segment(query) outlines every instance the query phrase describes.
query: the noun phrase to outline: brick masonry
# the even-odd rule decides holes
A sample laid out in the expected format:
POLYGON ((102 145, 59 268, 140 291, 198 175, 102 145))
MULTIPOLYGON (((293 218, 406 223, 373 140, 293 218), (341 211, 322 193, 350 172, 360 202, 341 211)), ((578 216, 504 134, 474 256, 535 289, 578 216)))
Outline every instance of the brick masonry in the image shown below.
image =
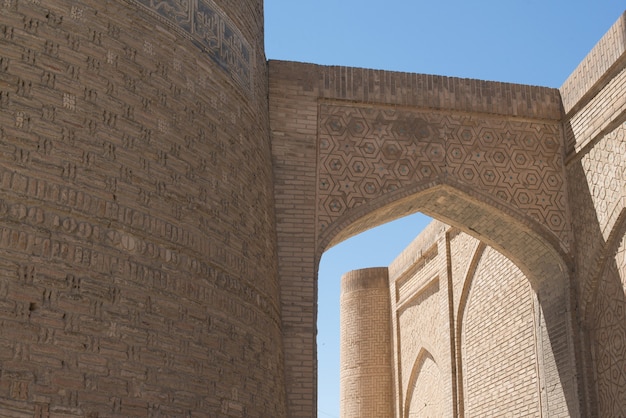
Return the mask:
MULTIPOLYGON (((295 393, 306 392, 308 383, 315 379, 315 365, 307 371, 300 366, 310 359, 308 352, 314 351, 315 325, 301 320, 315 311, 315 277, 307 271, 314 271, 323 249, 372 226, 418 210, 453 223, 498 249, 523 267, 535 289, 561 309, 569 312, 565 283, 570 268, 568 258, 571 234, 565 176, 558 90, 469 81, 282 62, 270 62, 270 125, 272 130, 279 247, 279 273, 281 280, 284 331, 293 335, 285 347, 287 362, 299 366, 286 369, 287 386, 295 393), (498 101, 500 93, 511 97, 510 101, 498 101), (311 292, 312 298, 303 298, 303 292, 311 292)), ((566 379, 570 386, 574 368, 573 347, 568 335, 564 335, 555 346, 559 359, 550 354, 551 379, 560 380, 559 372, 569 368, 566 379)), ((545 339, 572 320, 554 309, 545 339)), ((552 404, 558 406, 577 399, 575 385, 567 395, 561 390, 552 404)), ((297 394, 292 400, 300 405, 306 401, 306 395, 297 394)), ((451 396, 456 386, 447 378, 446 389, 451 396)), ((443 321, 450 321, 450 314, 444 314, 443 321)), ((449 367, 443 370, 450 377, 452 372, 449 367)))
POLYGON ((393 297, 391 318, 396 339, 393 355, 393 369, 397 411, 396 416, 445 416, 456 415, 481 416, 489 415, 502 416, 516 415, 541 416, 542 410, 536 335, 539 328, 534 311, 537 307, 528 279, 510 260, 466 234, 439 222, 434 222, 389 266, 390 276, 389 292, 393 297), (452 392, 448 383, 452 379, 459 383, 452 392), (450 311, 453 319, 446 320, 450 311), (444 286, 448 279, 451 287, 444 286))
MULTIPOLYGON (((537 378, 543 415, 620 416, 624 413, 624 333, 623 180, 625 27, 623 15, 560 90, 444 77, 271 61, 264 59, 262 1, 4 0, 0 8, 0 415, 20 417, 123 416, 314 416, 316 407, 316 272, 323 250, 374 225, 420 210, 458 229, 436 241, 436 254, 423 265, 434 270, 424 294, 408 277, 390 296, 395 330, 417 322, 426 330, 441 330, 428 342, 411 335, 392 333, 392 349, 405 348, 411 353, 406 362, 394 363, 404 392, 394 394, 393 411, 415 407, 425 398, 417 387, 440 379, 442 395, 430 411, 451 415, 463 413, 472 375, 463 374, 465 341, 473 341, 457 321, 467 297, 468 319, 490 314, 494 306, 471 306, 481 295, 458 284, 466 278, 465 266, 484 266, 472 251, 505 256, 480 268, 478 272, 519 269, 533 292, 536 362, 537 378), (423 351, 406 348, 408 341, 423 341, 423 351)), ((510 286, 524 288, 517 278, 510 286)))
POLYGON ((374 418, 393 415, 393 389, 391 367, 391 341, 389 285, 387 268, 374 268, 346 273, 342 278, 341 302, 341 346, 340 395, 341 415, 368 418, 374 418))
POLYGON ((103 1, 8 1, 0 3, 0 410, 0 416, 28 417, 285 416, 285 388, 281 377, 283 365, 276 259, 274 220, 269 136, 268 132, 266 70, 262 41, 262 6, 258 1, 232 2, 204 0, 197 2, 103 1))

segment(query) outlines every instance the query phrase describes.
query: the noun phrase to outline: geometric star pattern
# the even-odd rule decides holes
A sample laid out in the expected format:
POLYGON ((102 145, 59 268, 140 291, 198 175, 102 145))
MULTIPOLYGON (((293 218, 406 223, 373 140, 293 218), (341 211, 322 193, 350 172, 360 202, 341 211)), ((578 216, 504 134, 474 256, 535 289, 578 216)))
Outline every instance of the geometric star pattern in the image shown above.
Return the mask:
POLYGON ((549 229, 559 240, 568 249, 570 229, 567 219, 562 140, 560 125, 556 122, 513 120, 488 115, 429 111, 381 106, 373 107, 326 103, 321 103, 319 111, 318 149, 319 177, 318 189, 319 203, 317 223, 321 231, 350 210, 370 200, 405 187, 434 181, 443 176, 454 179, 461 186, 496 198, 504 205, 508 205, 524 213, 549 229))
POLYGON ((588 210, 579 209, 572 222, 578 244, 575 257, 578 261, 578 269, 581 280, 582 314, 586 316, 587 306, 591 306, 598 284, 599 272, 595 270, 601 267, 597 261, 607 259, 605 244, 609 238, 619 227, 619 216, 626 206, 623 196, 626 189, 626 161, 618 156, 626 155, 626 121, 596 142, 593 148, 586 152, 580 160, 580 167, 572 163, 568 168, 569 184, 572 189, 570 193, 574 205, 588 210))
POLYGON ((597 388, 599 416, 614 417, 621 417, 626 416, 626 370, 623 366, 626 362, 626 236, 624 236, 613 259, 609 261, 599 285, 597 301, 594 312, 595 319, 593 332, 595 347, 595 379, 597 388))

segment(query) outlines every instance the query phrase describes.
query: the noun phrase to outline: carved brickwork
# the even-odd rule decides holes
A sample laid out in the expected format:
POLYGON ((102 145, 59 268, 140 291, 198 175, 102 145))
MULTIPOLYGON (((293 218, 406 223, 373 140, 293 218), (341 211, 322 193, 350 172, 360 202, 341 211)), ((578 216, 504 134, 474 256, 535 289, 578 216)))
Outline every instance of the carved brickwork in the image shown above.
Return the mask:
POLYGON ((623 366, 626 362, 626 234, 619 239, 620 243, 614 256, 609 259, 602 275, 597 292, 594 313, 594 328, 592 332, 594 339, 595 370, 596 376, 595 380, 598 399, 598 416, 626 416, 626 370, 623 366))
POLYGON ((575 243, 573 255, 576 265, 575 284, 577 288, 578 302, 581 325, 581 356, 584 360, 584 365, 579 366, 582 383, 586 393, 581 402, 589 416, 623 416, 626 412, 626 391, 624 383, 626 366, 624 317, 626 293, 624 282, 624 217, 626 213, 626 162, 624 158, 626 138, 625 102, 626 74, 624 32, 626 13, 622 15, 615 24, 600 41, 561 88, 566 115, 565 127, 567 135, 567 173, 575 243))
POLYGON ((625 208, 624 193, 626 189, 626 161, 619 156, 626 154, 626 124, 622 124, 613 131, 598 140, 594 146, 580 155, 580 160, 572 163, 568 166, 571 194, 576 216, 573 219, 574 231, 578 243, 576 257, 580 272, 581 303, 583 316, 587 316, 587 310, 598 284, 600 266, 597 260, 607 258, 605 244, 617 226, 618 220, 625 208))
POLYGON ((602 232, 603 239, 607 240, 621 212, 624 208, 623 192, 626 188, 626 161, 619 156, 626 155, 626 121, 613 131, 599 140, 596 145, 581 157, 582 170, 586 173, 590 193, 596 213, 598 226, 602 232))
POLYGON ((537 223, 547 226, 563 245, 568 246, 570 231, 567 213, 560 126, 556 123, 519 121, 462 114, 430 112, 392 108, 374 108, 322 103, 320 107, 319 146, 318 226, 321 231, 352 209, 402 188, 436 184, 452 178, 461 185, 498 198, 503 203, 533 218, 537 223))
POLYGON ((248 94, 252 93, 252 68, 254 57, 254 50, 229 17, 211 0, 128 0, 145 8, 163 19, 170 25, 186 36, 193 40, 206 54, 233 77, 248 94))

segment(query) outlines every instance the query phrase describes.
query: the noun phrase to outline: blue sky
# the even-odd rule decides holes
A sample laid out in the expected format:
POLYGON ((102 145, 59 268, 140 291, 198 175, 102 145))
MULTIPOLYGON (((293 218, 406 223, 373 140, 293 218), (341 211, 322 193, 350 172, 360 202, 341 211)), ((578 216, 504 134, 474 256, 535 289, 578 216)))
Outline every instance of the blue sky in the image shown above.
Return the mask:
MULTIPOLYGON (((431 74, 554 87, 559 87, 596 43, 625 10, 624 0, 443 0, 426 2, 421 0, 388 0, 384 2, 367 0, 265 0, 266 55, 268 59, 275 59, 431 74)), ((350 270, 375 266, 387 266, 414 238, 429 221, 420 213, 365 232, 328 250, 322 258, 319 273, 318 357, 319 361, 318 414, 320 418, 339 418, 339 285, 341 275, 350 270)))

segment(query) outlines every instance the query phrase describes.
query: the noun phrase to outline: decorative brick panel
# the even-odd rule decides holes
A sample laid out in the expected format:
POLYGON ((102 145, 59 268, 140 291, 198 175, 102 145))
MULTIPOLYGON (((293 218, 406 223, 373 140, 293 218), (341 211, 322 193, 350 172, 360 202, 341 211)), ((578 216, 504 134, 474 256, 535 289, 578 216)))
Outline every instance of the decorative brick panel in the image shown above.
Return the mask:
POLYGON ((473 189, 495 197, 503 204, 514 207, 551 231, 565 248, 569 247, 570 232, 566 206, 566 197, 560 127, 558 123, 505 120, 476 115, 403 110, 393 107, 362 107, 322 102, 320 106, 318 190, 319 205, 317 223, 321 233, 332 223, 354 208, 408 186, 437 183, 446 177, 453 177, 461 188, 473 189))

